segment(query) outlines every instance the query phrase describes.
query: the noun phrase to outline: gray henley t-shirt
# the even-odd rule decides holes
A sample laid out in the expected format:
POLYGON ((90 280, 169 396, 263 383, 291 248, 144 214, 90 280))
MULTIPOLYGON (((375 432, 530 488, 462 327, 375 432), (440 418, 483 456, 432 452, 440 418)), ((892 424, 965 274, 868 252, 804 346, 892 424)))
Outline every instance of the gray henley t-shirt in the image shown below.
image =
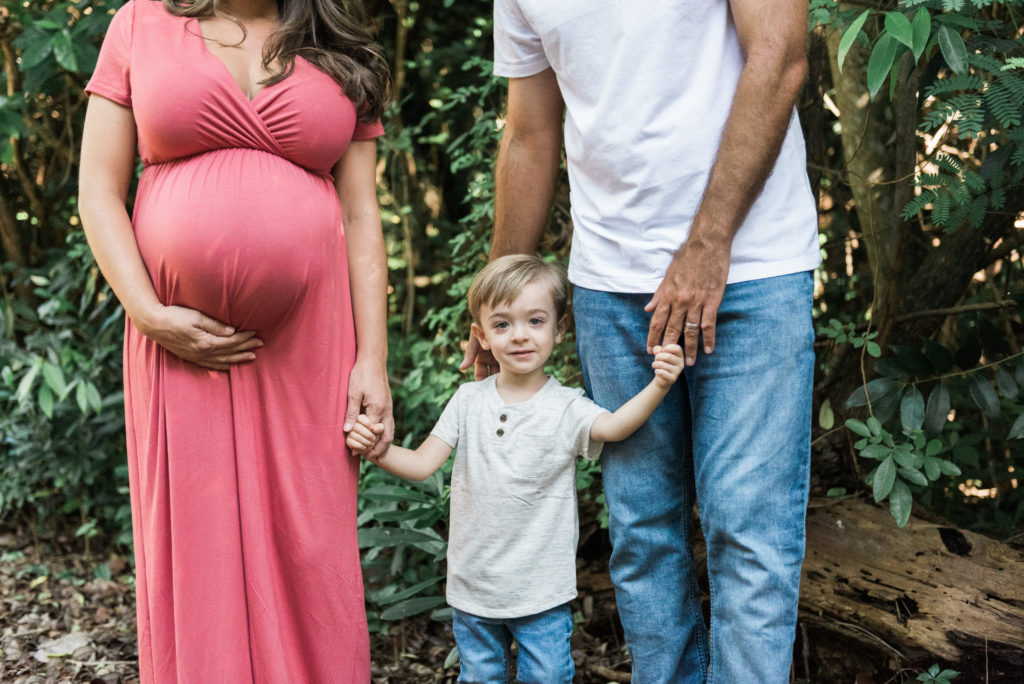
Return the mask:
POLYGON ((565 603, 576 596, 575 560, 578 532, 575 478, 575 457, 598 458, 603 444, 589 441, 590 428, 597 416, 605 411, 578 389, 564 387, 553 377, 529 400, 509 406, 502 401, 495 384, 497 375, 462 385, 449 402, 431 433, 457 450, 451 477, 451 516, 448 552, 447 602, 454 608, 479 617, 510 618, 532 615, 565 603))

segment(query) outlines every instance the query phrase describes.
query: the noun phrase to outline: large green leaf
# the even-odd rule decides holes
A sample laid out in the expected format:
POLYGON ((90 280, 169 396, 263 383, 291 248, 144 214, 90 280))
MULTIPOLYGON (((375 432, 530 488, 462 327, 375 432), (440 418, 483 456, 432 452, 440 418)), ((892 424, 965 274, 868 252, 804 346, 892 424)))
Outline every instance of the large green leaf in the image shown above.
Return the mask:
POLYGON ((874 445, 869 445, 860 451, 860 456, 863 457, 881 461, 892 455, 893 449, 887 446, 880 444, 876 444, 874 445))
POLYGON ((850 25, 842 37, 838 46, 837 57, 838 67, 841 74, 844 61, 847 54, 860 33, 863 26, 871 10, 864 10, 850 25))
POLYGON ((53 51, 53 44, 46 34, 37 31, 38 37, 27 45, 23 52, 21 53, 19 67, 21 71, 27 71, 34 68, 43 62, 53 51))
POLYGON ((870 430, 862 421, 853 418, 845 420, 845 426, 855 433, 863 437, 871 437, 872 435, 870 430))
POLYGON ((928 486, 928 479, 917 469, 906 467, 901 467, 898 472, 903 479, 922 486, 928 486))
POLYGON ((1024 414, 1022 414, 1017 417, 1012 426, 1007 437, 1007 440, 1019 439, 1024 437, 1024 414))
POLYGON ((379 617, 383 620, 398 620, 432 610, 437 607, 445 605, 447 601, 442 597, 416 597, 390 607, 382 612, 379 617))
POLYGON ((432 503, 431 499, 423 493, 413 489, 404 487, 393 487, 381 486, 368 488, 362 491, 361 495, 368 500, 372 501, 387 502, 401 502, 432 503))
MULTIPOLYGON (((379 598, 375 601, 379 605, 386 605, 400 601, 411 597, 423 590, 440 582, 446 578, 442 575, 418 583, 394 594, 385 597, 379 598)), ((426 598, 435 598, 433 597, 423 597, 426 598)))
POLYGON ((951 405, 949 392, 944 383, 939 382, 933 389, 929 395, 926 408, 925 423, 925 429, 928 435, 932 436, 938 435, 946 424, 951 405))
POLYGON ((866 406, 869 398, 873 404, 885 396, 899 392, 902 386, 892 378, 882 378, 877 378, 858 388, 849 396, 846 402, 846 408, 853 408, 866 406))
POLYGON ((1000 393, 1005 397, 1012 400, 1016 398, 1019 392, 1019 388, 1013 377, 1001 366, 997 366, 995 370, 995 380, 1000 393))
POLYGON ((979 374, 975 374, 971 379, 969 383, 969 392, 972 398, 985 415, 991 419, 995 419, 999 417, 1000 413, 1000 406, 998 397, 990 382, 979 374))
POLYGON ((968 64, 968 58, 965 44, 960 34, 947 26, 942 24, 937 31, 938 44, 945 60, 949 67, 957 74, 963 74, 967 72, 968 64))
POLYGON ((893 487, 896 477, 896 466, 892 458, 888 457, 879 466, 875 473, 872 485, 873 487, 873 495, 876 502, 880 502, 889 494, 893 487))
POLYGON ((360 548, 393 546, 416 542, 435 542, 439 541, 437 536, 414 530, 402 528, 394 528, 374 527, 358 530, 358 543, 360 548))
POLYGON ((60 367, 47 361, 42 364, 42 372, 44 380, 58 397, 63 397, 67 389, 67 384, 63 372, 60 367))
POLYGON ((899 527, 905 526, 909 520, 912 508, 913 501, 911 493, 907 485, 901 480, 896 480, 893 485, 890 497, 890 511, 897 523, 899 527))
POLYGON ((872 100, 889 74, 901 43, 889 34, 883 34, 876 43, 869 58, 867 72, 867 84, 872 100))
POLYGON ((53 35, 53 47, 55 56, 59 65, 70 72, 79 72, 79 65, 77 55, 76 55, 70 33, 67 29, 58 32, 53 35))
POLYGON ((914 34, 911 22, 904 13, 891 11, 886 13, 884 23, 885 31, 895 39, 909 48, 914 49, 914 34))
POLYGON ((925 404, 923 396, 916 386, 909 386, 904 393, 901 404, 901 419, 902 425, 907 431, 912 432, 921 429, 924 420, 925 408, 925 404))
POLYGON ((921 7, 915 15, 912 24, 912 43, 911 47, 914 55, 915 61, 919 60, 927 46, 929 40, 931 29, 931 18, 928 9, 921 7))

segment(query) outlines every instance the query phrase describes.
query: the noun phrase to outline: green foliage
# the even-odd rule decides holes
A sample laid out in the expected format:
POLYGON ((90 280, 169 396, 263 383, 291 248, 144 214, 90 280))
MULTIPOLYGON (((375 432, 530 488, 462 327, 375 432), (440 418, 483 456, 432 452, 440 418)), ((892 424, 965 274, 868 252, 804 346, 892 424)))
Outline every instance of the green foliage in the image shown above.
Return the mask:
MULTIPOLYGON (((910 219, 929 206, 934 224, 951 230, 962 223, 980 227, 988 211, 1003 206, 1006 186, 1019 184, 1024 178, 1020 140, 1021 112, 1024 107, 1024 75, 1019 72, 1024 44, 1010 6, 1024 4, 1018 1, 999 2, 984 0, 966 2, 915 0, 901 2, 898 11, 864 10, 846 25, 838 49, 840 69, 855 40, 874 40, 867 68, 867 85, 873 99, 888 78, 891 92, 896 86, 902 56, 908 52, 921 71, 924 96, 920 130, 938 134, 952 127, 960 139, 980 140, 971 156, 963 160, 963 167, 951 172, 942 162, 949 157, 939 145, 925 161, 917 181, 919 192, 902 210, 903 219, 910 219), (1016 168, 1005 168, 1008 154, 1016 168), (993 4, 1008 8, 1004 11, 993 11, 993 4)), ((842 13, 833 18, 842 27, 842 13)))
POLYGON ((855 324, 851 322, 844 324, 837 319, 831 318, 827 325, 818 325, 818 334, 834 341, 838 344, 850 343, 855 350, 865 347, 867 353, 876 358, 881 356, 881 348, 875 340, 878 336, 878 331, 866 332, 858 332, 855 324))
POLYGON ((916 681, 924 682, 928 684, 949 684, 954 679, 959 676, 960 672, 950 669, 941 669, 938 664, 934 664, 926 671, 921 673, 917 676, 916 681))
POLYGON ((130 542, 130 510, 127 504, 127 478, 123 440, 124 423, 121 384, 121 345, 124 322, 123 311, 101 280, 81 233, 71 233, 67 251, 56 256, 49 266, 27 276, 40 303, 33 309, 8 296, 5 302, 5 315, 0 324, 0 511, 4 516, 17 509, 32 514, 38 522, 48 522, 60 516, 73 515, 81 520, 77 534, 88 537, 99 532, 102 524, 122 545, 130 542))
MULTIPOLYGON (((956 352, 929 340, 922 349, 891 346, 892 355, 883 358, 875 367, 881 375, 855 390, 846 401, 846 409, 868 408, 868 420, 848 419, 845 427, 861 438, 853 445, 861 457, 878 462, 864 480, 878 502, 889 499, 891 510, 900 527, 907 523, 912 498, 916 497, 935 505, 954 498, 942 477, 951 478, 956 487, 973 487, 983 479, 1010 480, 1016 470, 1024 467, 1024 458, 1012 443, 1024 437, 1024 404, 1020 389, 1024 384, 1024 354, 1014 354, 982 367, 976 367, 970 339, 956 352), (984 463, 977 445, 982 438, 992 443, 994 451, 1018 456, 984 463), (951 372, 956 358, 969 367, 965 370, 951 372)), ((1013 488, 1003 496, 1003 504, 1011 512, 1005 522, 1011 527, 1018 525, 1024 514, 1024 497, 1013 488)))
MULTIPOLYGON (((1024 96, 1024 38, 1018 29, 1019 1, 901 0, 896 8, 890 3, 875 3, 867 9, 843 10, 826 1, 811 3, 818 24, 842 32, 836 57, 841 67, 854 45, 861 44, 868 50, 865 86, 873 99, 880 100, 886 80, 893 110, 914 105, 904 92, 896 99, 895 88, 917 85, 918 146, 913 195, 901 209, 901 219, 916 222, 908 232, 911 242, 941 241, 1000 221, 1005 207, 1024 181, 1024 136, 1021 131, 1024 96)), ((880 346, 861 358, 861 381, 845 402, 846 426, 856 437, 855 450, 872 464, 865 480, 877 502, 888 500, 895 520, 904 525, 915 500, 960 523, 1005 535, 1020 527, 1024 498, 1011 482, 1024 463, 1019 445, 1024 432, 1018 374, 1024 374, 1013 337, 1019 335, 1020 309, 1000 313, 960 315, 933 339, 922 339, 917 348, 890 344, 883 358, 880 346), (991 507, 983 501, 994 495, 991 507)), ((865 346, 856 333, 865 329, 865 313, 838 304, 825 293, 831 319, 818 333, 838 345, 865 346)), ((1004 261, 992 286, 1017 302, 1021 269, 1004 261)), ((920 258, 906 253, 900 268, 913 269, 920 258)), ((834 418, 831 406, 823 406, 818 419, 834 418)), ((871 273, 873 280, 889 278, 887 274, 871 273)), ((967 304, 989 298, 968 296, 967 304)))

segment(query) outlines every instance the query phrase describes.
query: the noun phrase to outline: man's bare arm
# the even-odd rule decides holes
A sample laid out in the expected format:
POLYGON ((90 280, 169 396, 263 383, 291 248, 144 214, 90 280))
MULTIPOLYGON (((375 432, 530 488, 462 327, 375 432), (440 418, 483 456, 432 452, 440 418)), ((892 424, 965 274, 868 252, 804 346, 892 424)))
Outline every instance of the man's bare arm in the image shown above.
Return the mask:
POLYGON ((530 77, 509 79, 507 114, 496 166, 495 191, 495 226, 490 255, 491 259, 509 254, 534 252, 538 247, 552 202, 561 153, 564 104, 554 72, 550 68, 530 77))
POLYGON ((730 0, 730 7, 745 60, 716 159, 699 211, 694 219, 687 241, 677 252, 647 309, 654 312, 647 341, 648 351, 655 346, 672 344, 682 339, 688 366, 696 359, 699 338, 702 333, 705 353, 711 353, 715 344, 716 319, 728 275, 732 240, 773 169, 806 73, 806 0, 730 0))

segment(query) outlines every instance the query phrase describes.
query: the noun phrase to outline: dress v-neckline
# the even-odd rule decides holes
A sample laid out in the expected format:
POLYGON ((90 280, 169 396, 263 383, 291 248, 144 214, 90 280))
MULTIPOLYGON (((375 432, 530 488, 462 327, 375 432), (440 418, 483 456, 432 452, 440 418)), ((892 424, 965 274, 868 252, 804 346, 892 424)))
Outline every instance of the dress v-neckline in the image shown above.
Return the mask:
POLYGON ((291 74, 277 83, 264 85, 250 98, 240 83, 235 79, 234 75, 224 60, 212 51, 207 44, 207 39, 203 33, 201 23, 198 18, 193 17, 196 27, 196 32, 189 31, 189 33, 194 33, 201 44, 203 52, 210 58, 216 61, 220 66, 220 71, 233 85, 233 90, 237 92, 247 103, 254 106, 255 102, 265 90, 286 80, 291 74))

